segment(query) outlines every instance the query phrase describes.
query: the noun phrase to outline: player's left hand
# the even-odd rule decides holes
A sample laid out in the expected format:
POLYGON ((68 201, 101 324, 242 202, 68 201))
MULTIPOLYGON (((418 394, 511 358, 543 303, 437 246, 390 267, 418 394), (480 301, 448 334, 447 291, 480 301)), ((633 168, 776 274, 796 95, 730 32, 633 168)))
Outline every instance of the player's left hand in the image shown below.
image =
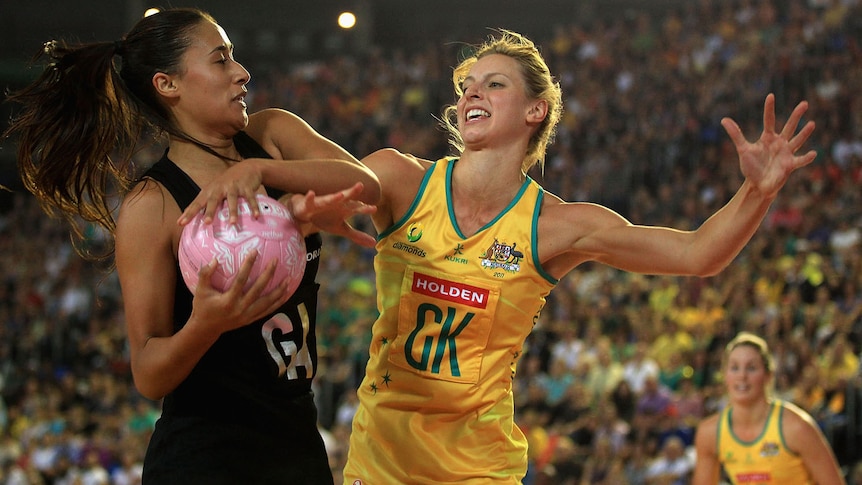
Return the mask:
POLYGON ((770 198, 775 197, 793 171, 809 164, 816 158, 816 152, 812 150, 800 155, 795 154, 800 150, 816 127, 813 121, 808 121, 797 133, 797 127, 803 115, 807 111, 808 103, 804 100, 796 106, 780 132, 775 132, 775 98, 771 92, 765 99, 763 118, 763 130, 758 140, 753 143, 747 141, 736 122, 728 117, 720 121, 737 149, 741 170, 746 179, 763 195, 770 198))
POLYGON ((229 213, 229 224, 235 224, 238 220, 238 201, 240 197, 246 200, 251 211, 253 219, 261 215, 256 196, 262 184, 262 175, 258 167, 250 160, 235 164, 226 171, 203 188, 183 212, 178 220, 179 224, 186 225, 195 215, 203 210, 205 223, 210 224, 222 201, 226 200, 229 213))
POLYGON ((291 197, 289 207, 296 220, 301 223, 311 223, 316 230, 328 232, 348 239, 361 246, 372 247, 376 244, 376 240, 372 235, 356 229, 350 225, 348 221, 351 217, 362 214, 369 215, 376 211, 376 206, 363 203, 357 199, 363 188, 363 184, 358 182, 353 186, 344 190, 318 197, 312 190, 304 195, 297 194, 291 197))

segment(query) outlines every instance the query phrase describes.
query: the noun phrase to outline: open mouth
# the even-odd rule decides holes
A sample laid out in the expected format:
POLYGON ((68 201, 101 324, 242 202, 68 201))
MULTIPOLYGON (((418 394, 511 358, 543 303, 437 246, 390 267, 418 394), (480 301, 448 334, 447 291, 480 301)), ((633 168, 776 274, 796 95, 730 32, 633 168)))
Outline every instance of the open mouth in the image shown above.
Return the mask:
POLYGON ((470 109, 466 114, 466 120, 470 121, 481 118, 486 118, 490 117, 490 113, 486 111, 479 109, 470 109))

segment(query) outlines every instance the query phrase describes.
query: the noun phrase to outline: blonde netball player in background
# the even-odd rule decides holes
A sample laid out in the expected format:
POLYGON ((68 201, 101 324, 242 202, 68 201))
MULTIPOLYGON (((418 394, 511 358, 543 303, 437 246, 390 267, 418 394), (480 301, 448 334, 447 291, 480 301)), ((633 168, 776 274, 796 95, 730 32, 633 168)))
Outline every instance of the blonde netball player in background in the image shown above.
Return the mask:
POLYGON ((723 471, 734 485, 751 484, 800 485, 841 485, 845 483, 833 452, 817 425, 810 415, 793 404, 772 398, 769 391, 773 375, 773 362, 765 340, 751 333, 742 332, 727 345, 723 368, 729 403, 722 411, 707 418, 698 425, 696 437, 696 461, 693 485, 716 485, 723 471))

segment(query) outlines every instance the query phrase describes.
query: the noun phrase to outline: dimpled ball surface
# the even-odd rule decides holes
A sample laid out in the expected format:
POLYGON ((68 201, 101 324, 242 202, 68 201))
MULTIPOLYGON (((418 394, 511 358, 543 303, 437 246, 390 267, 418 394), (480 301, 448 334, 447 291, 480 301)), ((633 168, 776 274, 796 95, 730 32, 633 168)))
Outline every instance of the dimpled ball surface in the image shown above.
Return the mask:
POLYGON ((212 286, 220 292, 229 289, 243 263, 255 249, 260 253, 254 264, 248 281, 244 286, 244 290, 248 290, 269 262, 274 259, 279 260, 274 275, 262 293, 267 294, 285 278, 288 282, 286 292, 291 295, 295 292, 303 276, 306 264, 306 253, 304 239, 296 223, 286 207, 274 199, 258 193, 257 197, 260 213, 257 219, 253 218, 247 201, 242 198, 238 199, 238 222, 234 225, 229 224, 229 215, 226 200, 222 204, 210 224, 204 224, 203 211, 195 216, 184 228, 180 239, 178 259, 183 279, 193 295, 197 286, 200 268, 214 259, 218 260, 218 267, 211 279, 212 286))

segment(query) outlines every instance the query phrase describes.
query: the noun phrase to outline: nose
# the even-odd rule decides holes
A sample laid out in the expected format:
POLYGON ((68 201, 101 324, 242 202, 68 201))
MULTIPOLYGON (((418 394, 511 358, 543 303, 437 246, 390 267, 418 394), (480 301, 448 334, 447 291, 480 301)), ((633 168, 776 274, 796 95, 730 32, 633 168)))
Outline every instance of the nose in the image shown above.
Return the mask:
POLYGON ((471 83, 464 91, 464 97, 477 98, 481 95, 480 87, 479 83, 471 83))
POLYGON ((247 84, 250 80, 251 76, 250 72, 241 64, 238 62, 234 62, 238 68, 238 77, 237 81, 243 85, 247 84))

